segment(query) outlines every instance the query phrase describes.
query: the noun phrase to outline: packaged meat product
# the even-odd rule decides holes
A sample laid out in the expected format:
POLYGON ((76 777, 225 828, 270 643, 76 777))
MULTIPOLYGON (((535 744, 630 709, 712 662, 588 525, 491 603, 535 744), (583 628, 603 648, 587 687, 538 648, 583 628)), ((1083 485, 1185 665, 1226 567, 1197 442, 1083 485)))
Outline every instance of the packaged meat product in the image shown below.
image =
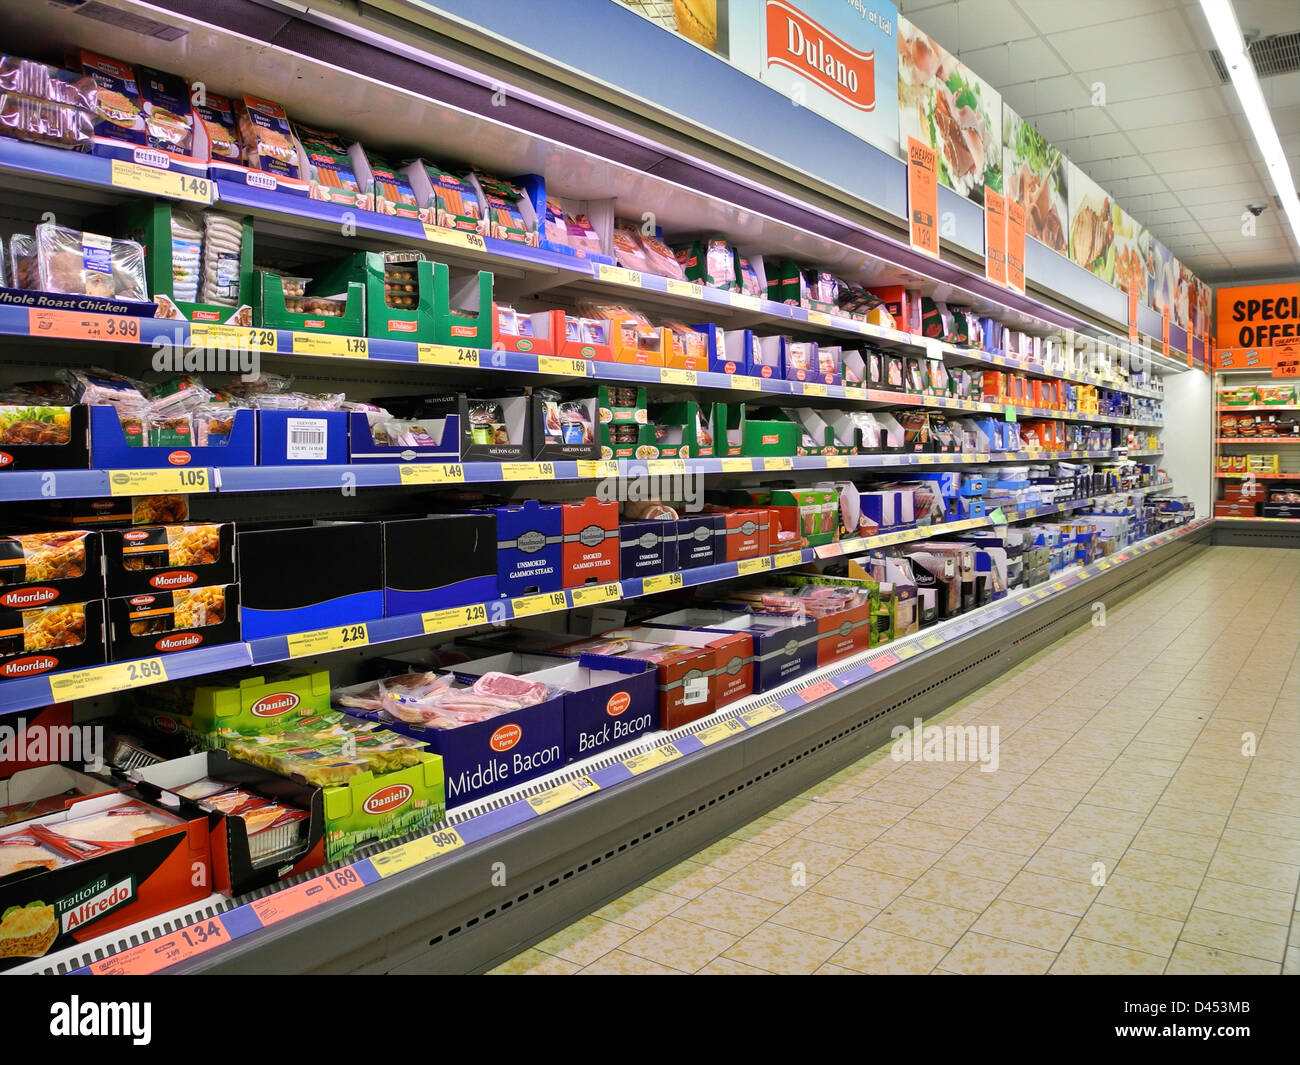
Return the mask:
POLYGON ((0 56, 0 134, 61 147, 88 150, 93 140, 94 117, 79 74, 12 56, 0 56))
POLYGON ((177 795, 193 800, 202 800, 230 789, 232 785, 228 782, 206 778, 200 779, 171 790, 177 795))
POLYGON ((382 214, 414 218, 420 217, 420 209, 416 195, 407 174, 387 160, 365 149, 360 144, 355 144, 348 150, 355 160, 358 153, 363 157, 370 173, 370 188, 364 191, 368 195, 367 208, 382 214))
POLYGON ((239 162, 242 156, 242 150, 237 134, 232 104, 226 97, 211 93, 205 93, 201 102, 193 104, 193 111, 198 121, 202 123, 207 137, 210 160, 239 162))
POLYGON ((31 832, 56 850, 75 859, 82 859, 129 846, 162 830, 182 823, 181 819, 137 801, 128 800, 121 805, 81 817, 75 817, 63 823, 38 824, 31 827, 31 832))
POLYGON ((339 135, 295 122, 293 126, 304 154, 300 162, 302 176, 312 181, 311 198, 331 201, 354 203, 361 190, 347 148, 339 135))
POLYGON ((103 235, 79 232, 48 221, 37 226, 35 240, 39 286, 42 291, 141 301, 148 300, 143 249, 137 242, 113 239, 103 235))
POLYGON ((300 177, 300 163, 287 116, 279 105, 251 95, 246 95, 234 101, 234 110, 245 165, 252 169, 296 179, 300 177))
POLYGON ((85 604, 63 604, 18 611, 19 623, 17 627, 6 626, 0 637, 0 654, 5 656, 27 652, 45 651, 78 646, 85 642, 86 634, 85 604))
POLYGON ((296 847, 299 843, 309 817, 307 812, 281 803, 264 800, 239 811, 235 815, 245 823, 251 860, 255 862, 296 847))
POLYGON ((486 672, 472 684, 472 691, 479 695, 512 702, 520 708, 543 702, 550 694, 550 687, 544 683, 529 681, 500 672, 486 672))
POLYGON ((94 132, 97 137, 123 140, 142 145, 147 144, 148 136, 145 117, 134 70, 127 64, 83 50, 79 54, 81 71, 85 77, 83 88, 94 116, 94 132))
POLYGON ((489 235, 495 238, 534 245, 537 243, 537 234, 524 216, 521 205, 526 199, 526 195, 522 189, 510 182, 475 171, 474 176, 482 193, 489 235))
MULTIPOLYGON (((683 269, 672 250, 654 234, 647 234, 638 229, 636 233, 645 255, 650 272, 669 278, 681 280, 685 277, 683 269)), ((731 272, 730 265, 727 271, 731 272)))
POLYGON ((222 784, 223 790, 205 795, 189 796, 201 800, 206 804, 231 815, 251 803, 258 802, 261 798, 253 793, 240 788, 222 784))
POLYGON ((13 406, 0 403, 0 444, 68 444, 71 438, 71 412, 68 407, 28 406, 13 406))
POLYGON ((147 142, 150 147, 186 155, 191 155, 193 143, 193 117, 188 84, 179 76, 142 65, 139 71, 139 87, 143 105, 147 142))
POLYGON ((9 241, 9 254, 10 276, 15 287, 30 290, 39 290, 40 282, 35 237, 22 234, 13 234, 9 241))
POLYGON ((612 239, 614 256, 618 265, 628 269, 651 273, 658 273, 651 266, 645 250, 638 238, 638 226, 633 222, 619 222, 614 227, 612 239))
POLYGON ((583 256, 589 254, 602 255, 603 251, 599 238, 591 222, 585 214, 571 213, 558 201, 550 199, 546 201, 545 231, 548 242, 554 245, 568 246, 583 256))
POLYGON ((0 537, 0 588, 20 584, 69 579, 82 576, 86 569, 86 539, 90 534, 84 531, 60 531, 47 533, 32 533, 0 537))
POLYGON ((235 306, 240 296, 240 278, 243 249, 244 229, 242 219, 214 211, 204 211, 202 217, 203 222, 200 297, 201 302, 226 306, 235 306))
POLYGON ((119 412, 126 410, 143 410, 147 404, 140 384, 132 379, 101 368, 65 369, 59 373, 74 390, 77 402, 85 405, 108 404, 119 408, 119 412))
POLYGON ((172 298, 188 302, 196 302, 198 298, 203 242, 203 232, 199 219, 185 211, 174 208, 171 215, 172 298))

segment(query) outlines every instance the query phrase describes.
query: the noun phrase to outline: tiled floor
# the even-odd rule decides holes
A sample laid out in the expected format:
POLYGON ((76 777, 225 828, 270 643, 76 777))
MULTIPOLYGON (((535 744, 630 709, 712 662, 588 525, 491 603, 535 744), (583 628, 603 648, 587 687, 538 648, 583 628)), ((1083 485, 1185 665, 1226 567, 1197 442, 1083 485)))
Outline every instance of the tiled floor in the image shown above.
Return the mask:
POLYGON ((1084 627, 925 724, 998 727, 998 768, 984 773, 976 762, 897 761, 885 747, 494 971, 506 973, 1300 973, 1300 658, 1300 552, 1218 546, 1106 613, 1104 625, 1084 627))

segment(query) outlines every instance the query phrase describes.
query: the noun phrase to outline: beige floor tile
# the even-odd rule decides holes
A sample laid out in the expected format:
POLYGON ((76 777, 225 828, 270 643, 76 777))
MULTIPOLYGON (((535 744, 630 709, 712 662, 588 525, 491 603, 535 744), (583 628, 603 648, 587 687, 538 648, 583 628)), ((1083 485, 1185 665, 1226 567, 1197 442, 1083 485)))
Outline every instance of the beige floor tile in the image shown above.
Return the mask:
POLYGON ((1213 974, 1236 975, 1266 975, 1277 974, 1280 968, 1277 963, 1228 952, 1181 940, 1175 947, 1165 971, 1165 975, 1202 975, 1213 974))
POLYGON ((1075 929, 1074 935, 1140 951, 1157 956, 1169 956, 1182 930, 1182 921, 1124 908, 1097 903, 1091 907, 1075 929))
POLYGON ((884 907, 870 923, 870 927, 951 948, 980 914, 976 911, 961 909, 922 899, 900 896, 884 907))
POLYGON ((666 892, 657 891, 643 885, 596 911, 593 916, 637 930, 644 930, 685 903, 686 899, 666 892))
POLYGON ((616 950, 581 969, 578 975, 683 975, 686 971, 662 964, 651 959, 622 951, 616 950))
POLYGON ((1207 876, 1195 900, 1195 907, 1243 916, 1277 925, 1290 926, 1296 899, 1294 891, 1276 891, 1268 888, 1215 879, 1207 876))
POLYGON ((1281 926, 1244 917, 1193 907, 1181 933, 1182 940, 1221 950, 1280 963, 1285 952, 1287 929, 1281 926))
POLYGON ((1215 838, 1168 829, 1142 828, 1131 841, 1131 849, 1176 856, 1190 859, 1208 864, 1209 859, 1213 856, 1217 843, 1215 838))
POLYGON ((981 912, 997 897, 1004 887, 1002 883, 944 869, 935 868, 922 875, 905 892, 909 897, 928 900, 956 908, 981 912))
POLYGON ((1228 850, 1220 849, 1210 863, 1207 875, 1219 880, 1242 884, 1248 884, 1277 891, 1288 892, 1294 895, 1300 882, 1300 867, 1253 857, 1228 850))
POLYGON ((783 905, 791 901, 820 880, 817 876, 809 875, 801 879, 787 866, 762 861, 755 862, 724 879, 719 885, 729 890, 740 892, 783 905))
POLYGON ((830 811, 824 806, 803 798, 794 798, 768 812, 766 816, 794 823, 810 823, 825 815, 830 811))
POLYGON ((1024 904, 998 900, 993 903, 982 913, 973 926, 972 931, 1053 952, 1059 951, 1069 938, 1078 921, 1076 917, 1024 904))
POLYGON ((1023 871, 1003 889, 999 897, 1007 901, 1018 902, 1081 917, 1088 909, 1100 889, 1088 881, 1077 879, 1073 880, 1023 871))
POLYGON ((1244 809, 1234 810, 1228 822, 1229 827, 1245 831, 1279 837, 1293 841, 1300 841, 1300 816, 1280 813, 1266 813, 1259 811, 1244 809))
POLYGON ((1160 803, 1153 808, 1146 820, 1146 825, 1157 829, 1166 828, 1197 834, 1218 837, 1222 832, 1227 822, 1227 817, 1216 814, 1181 809, 1160 803))
POLYGON ((836 816, 841 819, 861 822, 865 824, 877 826, 884 830, 893 826, 910 814, 910 808, 876 800, 864 799, 856 799, 841 805, 836 816))
POLYGON ((1230 824, 1219 841, 1219 849, 1293 865, 1300 865, 1300 843, 1274 836, 1251 832, 1235 828, 1230 824))
POLYGON ((808 840, 829 844, 833 846, 859 849, 867 845, 880 836, 889 827, 850 819, 838 814, 833 814, 816 822, 800 831, 794 840, 808 840))
POLYGON ((846 862, 844 866, 873 870, 908 879, 915 879, 944 856, 941 852, 924 850, 886 842, 878 841, 865 847, 846 862))
POLYGON ((1044 846, 1029 859, 1024 868, 1026 872, 1057 878, 1076 883, 1093 885, 1101 878, 1109 875, 1114 870, 1119 859, 1096 851, 1073 851, 1044 846))
POLYGON ((720 885, 709 890, 673 912, 674 917, 710 928, 742 936, 751 931, 781 908, 779 903, 766 900, 753 895, 731 890, 720 885))
POLYGON ((634 929, 589 915, 560 932, 537 944, 537 949, 543 952, 583 966, 587 965, 620 946, 623 942, 636 934, 634 929))
POLYGON ((1096 902, 1106 906, 1122 908, 1180 921, 1185 920, 1196 898, 1196 888, 1176 887, 1167 882, 1156 882, 1140 879, 1117 870, 1108 880, 1097 896, 1096 902))
POLYGON ((1051 973, 1093 975, 1135 975, 1148 974, 1157 975, 1164 971, 1167 957, 1147 954, 1140 951, 1089 939, 1074 937, 1069 940, 1050 969, 1051 973))
POLYGON ((690 972, 696 971, 732 945, 738 937, 732 934, 710 929, 669 916, 625 942, 620 950, 675 968, 690 972))
POLYGON ((1283 974, 1288 975, 1300 975, 1300 947, 1292 946, 1287 948, 1284 958, 1282 969, 1283 974))
POLYGON ((964 975, 1036 975, 1046 973, 1057 956, 1054 952, 975 932, 967 932, 938 964, 941 969, 964 975))
POLYGON ((573 962, 547 954, 535 948, 531 948, 489 971, 489 975, 563 975, 577 973, 582 967, 573 962))
POLYGON ((870 907, 880 908, 902 893, 913 881, 906 878, 894 876, 872 870, 849 866, 845 866, 836 870, 819 881, 816 887, 819 893, 870 907))
POLYGON ((802 829, 800 825, 782 821, 769 817, 763 817, 732 832, 730 838, 739 840, 770 848, 776 846, 798 833, 802 829))
POLYGON ((1044 830, 996 823, 985 821, 973 829, 960 841, 970 845, 992 850, 1003 851, 1018 857, 1027 858, 1035 852, 1047 840, 1049 833, 1044 830))
POLYGON ((1010 882, 1023 865, 1024 859, 1019 856, 963 843, 959 843, 935 864, 937 868, 1004 883, 1010 882))
POLYGON ((907 846, 936 853, 940 855, 944 853, 967 835, 963 830, 916 821, 909 818, 892 827, 880 836, 876 842, 882 844, 907 846))
POLYGON ((1067 814, 1062 811, 1032 804, 1009 800, 994 809, 987 817, 990 821, 1053 832, 1064 821, 1067 814))
POLYGON ((1136 833, 1146 819, 1144 814, 1129 811, 1119 810, 1095 805, 1085 801, 1080 803, 1068 816, 1063 824, 1136 833))
POLYGON ((724 956, 715 958, 697 972, 696 975, 773 975, 766 970, 754 966, 730 959, 724 956))
POLYGON ((770 922, 840 942, 846 942, 864 928, 879 913, 879 909, 809 890, 781 909, 770 918, 770 922))
POLYGON ((1067 822, 1048 836, 1044 843, 1050 846, 1068 850, 1097 850, 1110 854, 1121 853, 1134 841, 1135 833, 1124 829, 1111 829, 1098 825, 1086 825, 1067 822))
POLYGON ((948 951, 945 947, 868 927, 861 932, 830 957, 830 963, 863 973, 887 975, 892 974, 925 974, 931 972, 948 951))
POLYGON ((1010 800, 1020 804, 1037 806, 1067 813, 1079 802, 1082 794, 1073 790, 1064 790, 1036 784, 1024 783, 1011 793, 1010 800))
POLYGON ((945 801, 935 798, 916 808, 910 817, 914 820, 959 829, 968 830, 981 822, 986 815, 986 810, 962 805, 952 801, 945 801))
POLYGON ((774 974, 809 974, 826 961, 843 945, 838 941, 779 925, 769 923, 760 927, 729 947, 724 954, 726 958, 757 967, 774 974))
POLYGON ((855 853, 854 848, 835 846, 821 842, 803 839, 797 836, 766 853, 762 859, 769 864, 783 865, 790 871, 799 865, 808 877, 820 877, 837 868, 855 853))
POLYGON ((645 886, 654 891, 667 892, 685 899, 690 899, 698 896, 727 877, 728 873, 724 870, 691 861, 686 861, 647 882, 645 886))
POLYGON ((692 856, 692 861, 728 873, 734 872, 753 861, 763 858, 772 848, 755 843, 731 838, 724 838, 692 856))

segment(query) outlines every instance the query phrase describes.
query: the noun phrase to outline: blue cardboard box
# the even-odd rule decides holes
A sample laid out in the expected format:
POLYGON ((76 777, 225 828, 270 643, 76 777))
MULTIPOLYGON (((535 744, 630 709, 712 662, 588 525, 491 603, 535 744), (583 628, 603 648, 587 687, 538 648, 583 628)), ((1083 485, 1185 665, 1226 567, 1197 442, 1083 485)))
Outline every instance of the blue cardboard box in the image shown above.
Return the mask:
POLYGON ((255 414, 254 410, 236 410, 232 420, 230 434, 222 443, 203 446, 131 446, 115 408, 109 405, 92 405, 90 409, 90 436, 91 466, 100 469, 123 469, 193 467, 250 466, 256 465, 255 414))
POLYGON ((676 567, 681 570, 713 565, 721 559, 721 540, 725 535, 725 521, 721 514, 699 514, 677 518, 676 567))
POLYGON ((485 602, 498 598, 496 534, 495 515, 482 512, 431 516, 383 523, 384 579, 384 615, 392 616, 485 602))
POLYGON ((749 635, 753 642, 753 691, 759 693, 781 686, 800 674, 815 669, 817 661, 818 625, 816 618, 799 619, 783 616, 744 612, 743 608, 720 603, 715 608, 690 608, 658 616, 642 623, 648 626, 698 629, 749 635))
POLYGON ((349 458, 348 443, 348 413, 343 411, 271 410, 258 410, 258 465, 346 464, 349 458))
POLYGON ((493 508, 497 524, 498 595, 511 598, 524 595, 558 591, 563 587, 563 512, 561 506, 541 504, 534 500, 526 500, 522 505, 493 508))
POLYGON ((677 521, 665 519, 645 519, 619 522, 620 551, 620 573, 623 578, 636 578, 677 571, 677 546, 678 542, 677 521))

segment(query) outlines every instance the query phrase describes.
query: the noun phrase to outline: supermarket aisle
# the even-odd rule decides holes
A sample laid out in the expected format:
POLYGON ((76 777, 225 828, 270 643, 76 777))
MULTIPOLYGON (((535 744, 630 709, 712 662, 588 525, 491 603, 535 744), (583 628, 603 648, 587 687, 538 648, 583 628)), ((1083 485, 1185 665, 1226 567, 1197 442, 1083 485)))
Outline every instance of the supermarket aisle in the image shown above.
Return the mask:
POLYGON ((926 724, 998 726, 998 768, 987 773, 974 763, 895 761, 885 747, 494 971, 516 973, 1220 973, 1300 973, 1300 913, 1295 913, 1300 848, 1300 552, 1217 546, 1106 615, 1104 626, 1082 628, 926 724), (1247 732, 1257 737, 1254 756, 1242 755, 1247 732))

